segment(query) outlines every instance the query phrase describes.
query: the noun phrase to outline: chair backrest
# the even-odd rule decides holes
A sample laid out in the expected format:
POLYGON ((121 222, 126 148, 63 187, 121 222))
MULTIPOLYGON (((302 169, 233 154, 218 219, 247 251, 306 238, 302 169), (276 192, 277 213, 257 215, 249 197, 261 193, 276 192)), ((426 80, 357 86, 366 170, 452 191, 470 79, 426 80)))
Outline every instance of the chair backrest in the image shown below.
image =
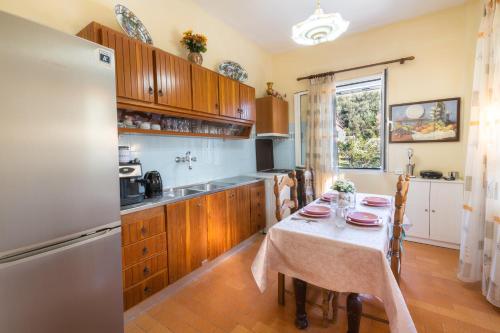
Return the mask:
POLYGON ((409 175, 404 176, 400 175, 397 184, 397 189, 395 197, 395 208, 393 222, 393 234, 391 239, 390 250, 391 269, 399 284, 401 266, 401 261, 402 253, 401 244, 403 228, 402 226, 405 212, 407 197, 410 181, 409 175))
POLYGON ((308 168, 305 170, 304 177, 305 183, 304 187, 305 195, 305 199, 306 205, 310 203, 316 199, 316 196, 314 182, 315 182, 314 175, 314 169, 312 168, 308 168))
POLYGON ((297 180, 295 170, 286 175, 279 180, 277 176, 274 176, 274 190, 276 205, 276 210, 275 214, 278 221, 293 213, 298 209, 297 190, 297 180))

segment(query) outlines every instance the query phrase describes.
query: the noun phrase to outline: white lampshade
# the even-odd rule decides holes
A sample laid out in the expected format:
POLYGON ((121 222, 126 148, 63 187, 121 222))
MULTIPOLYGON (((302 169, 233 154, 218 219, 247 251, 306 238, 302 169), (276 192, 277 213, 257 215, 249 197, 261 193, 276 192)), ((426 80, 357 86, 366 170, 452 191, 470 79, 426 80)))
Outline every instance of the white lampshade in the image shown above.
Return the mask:
POLYGON ((334 40, 347 30, 349 25, 349 21, 344 20, 339 13, 325 14, 323 10, 319 7, 319 3, 313 15, 311 15, 308 19, 297 24, 292 27, 292 38, 297 44, 306 45, 313 45, 334 40))

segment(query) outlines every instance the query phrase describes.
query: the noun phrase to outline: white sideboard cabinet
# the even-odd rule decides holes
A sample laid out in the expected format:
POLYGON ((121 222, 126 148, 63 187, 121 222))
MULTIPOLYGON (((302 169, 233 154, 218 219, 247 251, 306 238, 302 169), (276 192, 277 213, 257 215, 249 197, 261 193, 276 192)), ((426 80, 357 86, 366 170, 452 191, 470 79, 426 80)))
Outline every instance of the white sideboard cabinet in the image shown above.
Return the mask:
POLYGON ((433 180, 418 178, 413 178, 410 184, 406 208, 406 214, 409 219, 412 226, 406 233, 406 240, 459 249, 462 218, 463 194, 463 182, 459 180, 455 181, 437 180, 433 180))

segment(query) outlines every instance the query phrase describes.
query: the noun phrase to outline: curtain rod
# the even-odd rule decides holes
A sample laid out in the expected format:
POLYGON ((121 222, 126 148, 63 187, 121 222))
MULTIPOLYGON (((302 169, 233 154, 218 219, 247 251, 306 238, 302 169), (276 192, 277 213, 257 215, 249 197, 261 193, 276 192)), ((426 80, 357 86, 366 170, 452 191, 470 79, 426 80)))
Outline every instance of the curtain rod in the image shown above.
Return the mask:
POLYGON ((329 76, 339 73, 344 72, 361 69, 372 67, 376 66, 389 64, 394 63, 398 63, 403 64, 407 61, 410 61, 415 59, 414 55, 409 57, 406 57, 382 62, 365 65, 339 70, 327 72, 316 74, 310 75, 305 77, 301 77, 297 78, 297 81, 322 77, 329 76))

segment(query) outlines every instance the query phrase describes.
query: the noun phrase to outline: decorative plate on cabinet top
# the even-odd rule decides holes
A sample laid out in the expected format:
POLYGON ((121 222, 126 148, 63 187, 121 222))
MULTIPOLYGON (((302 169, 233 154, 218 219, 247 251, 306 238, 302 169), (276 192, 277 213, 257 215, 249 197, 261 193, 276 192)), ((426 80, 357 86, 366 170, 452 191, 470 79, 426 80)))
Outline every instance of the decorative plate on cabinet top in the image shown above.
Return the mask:
POLYGON ((235 62, 227 60, 227 61, 222 62, 219 66, 219 73, 232 79, 237 80, 241 82, 245 82, 248 78, 248 74, 244 68, 239 64, 235 62))
POLYGON ((134 13, 130 11, 127 7, 117 4, 115 7, 115 15, 119 24, 129 37, 134 38, 140 40, 145 43, 149 44, 153 44, 152 38, 147 30, 140 20, 136 17, 134 13))

